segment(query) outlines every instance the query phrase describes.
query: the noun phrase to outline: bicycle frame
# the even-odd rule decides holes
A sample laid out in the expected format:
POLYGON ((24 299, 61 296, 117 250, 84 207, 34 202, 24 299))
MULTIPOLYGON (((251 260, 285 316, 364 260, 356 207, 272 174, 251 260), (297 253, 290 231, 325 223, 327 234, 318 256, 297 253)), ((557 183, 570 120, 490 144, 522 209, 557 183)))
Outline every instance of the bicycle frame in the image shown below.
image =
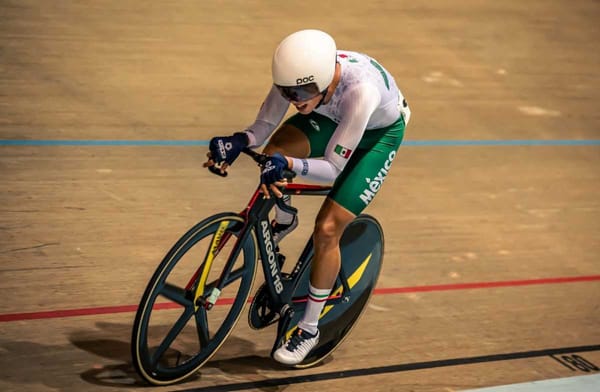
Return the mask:
MULTIPOLYGON (((261 189, 257 187, 247 206, 240 214, 245 220, 245 224, 240 233, 236 242, 240 244, 244 243, 249 235, 251 230, 255 231, 258 244, 258 250, 265 279, 272 301, 273 310, 278 311, 293 302, 302 302, 306 299, 292 300, 291 296, 297 285, 297 281, 308 265, 308 260, 312 259, 312 238, 308 243, 302 253, 290 277, 284 286, 282 274, 273 237, 272 227, 268 215, 271 209, 277 204, 281 206, 283 201, 273 196, 264 199, 261 189)), ((325 186, 298 184, 289 184, 281 193, 293 195, 313 195, 322 196, 327 195, 331 187, 325 186)), ((234 250, 227 261, 222 273, 215 287, 220 291, 228 280, 234 263, 238 256, 240 247, 235 245, 234 250)), ((225 233, 217 245, 216 252, 220 251, 231 236, 225 233)), ((214 301, 206 301, 204 305, 209 308, 214 305, 214 301)), ((197 272, 190 281, 189 286, 193 284, 197 278, 197 272)))
MULTIPOLYGON (((213 289, 217 289, 218 294, 231 278, 230 274, 241 247, 236 245, 244 243, 252 230, 256 233, 259 254, 265 280, 271 299, 272 310, 281 313, 295 303, 302 303, 307 301, 306 297, 292 298, 292 294, 298 286, 299 281, 313 256, 312 238, 308 241, 289 277, 284 281, 277 257, 276 247, 273 240, 272 226, 269 220, 268 213, 276 204, 285 208, 282 201, 276 197, 264 198, 261 189, 257 187, 247 206, 240 214, 245 220, 245 224, 238 236, 234 250, 228 259, 221 275, 213 289)), ((290 184, 282 190, 282 194, 297 195, 322 196, 327 195, 331 188, 330 186, 325 186, 301 184, 290 184)), ((333 295, 328 298, 330 304, 338 303, 343 297, 349 295, 350 288, 344 276, 341 272, 338 278, 343 288, 342 294, 333 295)), ((210 293, 206 298, 200 298, 199 305, 203 305, 209 310, 217 300, 210 293)), ((221 250, 232 235, 225 233, 218 243, 215 255, 221 250)), ((198 271, 191 279, 187 288, 191 287, 197 278, 200 267, 198 271)))

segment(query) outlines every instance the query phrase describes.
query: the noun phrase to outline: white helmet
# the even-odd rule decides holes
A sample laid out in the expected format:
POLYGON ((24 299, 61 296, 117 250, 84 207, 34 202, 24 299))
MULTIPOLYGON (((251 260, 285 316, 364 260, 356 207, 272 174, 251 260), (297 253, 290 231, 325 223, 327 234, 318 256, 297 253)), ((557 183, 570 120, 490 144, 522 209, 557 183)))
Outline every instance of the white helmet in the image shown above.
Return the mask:
POLYGON ((334 39, 328 34, 319 30, 301 30, 286 37, 279 45, 274 53, 272 63, 272 71, 273 83, 277 86, 284 97, 290 100, 303 101, 312 98, 325 91, 333 79, 336 65, 336 45, 334 39))

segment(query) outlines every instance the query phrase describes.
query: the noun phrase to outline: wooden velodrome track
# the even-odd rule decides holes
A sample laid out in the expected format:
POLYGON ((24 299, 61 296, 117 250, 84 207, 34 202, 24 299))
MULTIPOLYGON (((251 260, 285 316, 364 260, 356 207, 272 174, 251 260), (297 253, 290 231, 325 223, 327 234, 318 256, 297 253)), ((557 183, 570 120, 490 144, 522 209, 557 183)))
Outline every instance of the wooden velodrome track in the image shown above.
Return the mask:
MULTIPOLYGON (((368 52, 392 72, 412 107, 413 117, 391 174, 367 212, 379 218, 386 232, 386 256, 378 291, 348 341, 322 366, 298 371, 278 367, 267 357, 275 330, 251 331, 243 318, 217 358, 205 366, 195 380, 156 390, 371 391, 447 391, 590 374, 561 364, 554 358, 576 354, 593 364, 600 365, 600 73, 600 3, 592 0, 471 0, 247 2, 41 1, 1 0, 0 13, 0 391, 129 391, 144 387, 132 371, 129 347, 133 311, 153 270, 169 247, 194 223, 215 212, 242 210, 256 184, 256 169, 247 158, 240 158, 227 179, 216 178, 201 168, 207 147, 188 143, 239 130, 251 123, 270 84, 270 55, 280 39, 294 30, 315 26, 333 34, 340 48, 368 52)), ((302 225, 284 247, 292 255, 309 234, 319 200, 297 200, 302 225)))

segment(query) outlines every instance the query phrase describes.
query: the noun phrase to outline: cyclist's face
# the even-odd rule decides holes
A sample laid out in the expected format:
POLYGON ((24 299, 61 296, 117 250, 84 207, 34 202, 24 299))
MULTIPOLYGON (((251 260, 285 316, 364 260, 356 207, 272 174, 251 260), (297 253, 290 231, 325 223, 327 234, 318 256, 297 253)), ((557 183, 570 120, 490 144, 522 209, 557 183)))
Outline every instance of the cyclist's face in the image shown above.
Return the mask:
POLYGON ((316 107, 319 103, 322 97, 322 93, 310 99, 303 101, 289 101, 295 106, 299 113, 305 115, 311 113, 316 107))

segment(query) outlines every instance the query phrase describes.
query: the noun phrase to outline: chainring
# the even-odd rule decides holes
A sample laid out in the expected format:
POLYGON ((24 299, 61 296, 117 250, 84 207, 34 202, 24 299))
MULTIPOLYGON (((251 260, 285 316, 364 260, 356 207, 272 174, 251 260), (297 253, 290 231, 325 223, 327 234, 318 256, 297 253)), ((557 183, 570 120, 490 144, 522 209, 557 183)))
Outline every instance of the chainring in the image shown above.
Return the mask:
MULTIPOLYGON (((267 283, 263 283, 256 292, 250 306, 248 316, 248 320, 250 327, 256 330, 262 329, 277 322, 279 319, 279 313, 271 309, 271 301, 266 284, 267 283)), ((290 279, 290 275, 286 273, 282 273, 282 279, 286 280, 290 279)))

